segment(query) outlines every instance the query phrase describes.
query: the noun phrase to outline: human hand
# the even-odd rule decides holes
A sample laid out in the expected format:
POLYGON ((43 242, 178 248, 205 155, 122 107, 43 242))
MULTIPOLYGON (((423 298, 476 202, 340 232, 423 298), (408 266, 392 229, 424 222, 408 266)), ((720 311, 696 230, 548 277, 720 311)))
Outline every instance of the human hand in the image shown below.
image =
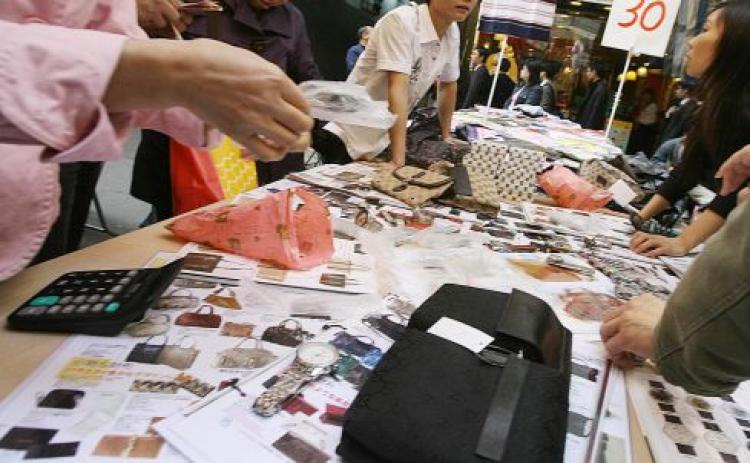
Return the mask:
POLYGON ((655 330, 663 314, 666 305, 665 301, 651 294, 645 294, 632 299, 616 309, 605 318, 600 329, 600 333, 606 349, 615 364, 621 367, 626 368, 633 366, 633 355, 645 358, 653 358, 655 350, 655 330))
POLYGON ((722 178, 722 187, 719 195, 726 195, 738 189, 750 176, 750 145, 746 145, 745 147, 735 153, 717 170, 716 178, 722 178))
POLYGON ((684 256, 690 251, 679 237, 672 238, 658 235, 654 235, 642 232, 636 232, 631 239, 630 245, 630 249, 637 253, 648 257, 669 256, 684 256))
POLYGON ((313 125, 307 102, 297 86, 275 65, 248 51, 211 40, 195 40, 185 44, 189 49, 185 52, 183 69, 179 69, 175 89, 177 102, 242 145, 259 160, 270 161, 281 159, 287 152, 304 149, 309 143, 309 132, 313 125))
POLYGON ((172 27, 182 33, 192 21, 192 16, 187 13, 181 13, 179 10, 179 0, 137 0, 138 23, 149 35, 156 36, 165 36, 169 37, 170 33, 164 33, 164 31, 171 31, 172 27))

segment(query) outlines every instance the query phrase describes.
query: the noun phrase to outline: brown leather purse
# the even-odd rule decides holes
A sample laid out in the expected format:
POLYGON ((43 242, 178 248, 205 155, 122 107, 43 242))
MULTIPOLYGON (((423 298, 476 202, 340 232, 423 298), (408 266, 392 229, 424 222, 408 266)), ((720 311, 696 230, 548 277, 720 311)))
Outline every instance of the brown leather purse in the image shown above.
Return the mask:
POLYGON ((178 316, 175 321, 175 325, 207 328, 217 328, 221 325, 222 317, 219 315, 213 313, 213 307, 207 305, 203 305, 193 312, 184 312, 178 316), (207 313, 201 313, 205 307, 210 311, 207 313))
POLYGON ((231 288, 225 287, 220 287, 205 298, 204 301, 215 306, 227 309, 236 310, 240 310, 242 309, 241 305, 237 299, 235 292, 231 288), (225 289, 229 292, 229 296, 220 295, 225 289))

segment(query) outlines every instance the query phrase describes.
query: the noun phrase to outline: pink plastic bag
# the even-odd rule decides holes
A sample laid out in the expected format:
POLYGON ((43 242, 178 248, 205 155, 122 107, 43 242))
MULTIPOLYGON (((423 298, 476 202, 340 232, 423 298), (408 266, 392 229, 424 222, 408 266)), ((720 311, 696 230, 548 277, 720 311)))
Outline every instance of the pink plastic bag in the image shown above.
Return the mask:
POLYGON ((564 207, 589 211, 599 209, 608 203, 612 199, 612 194, 608 191, 601 189, 590 183, 567 168, 559 165, 556 165, 550 170, 538 176, 538 181, 543 190, 556 201, 558 205, 564 207))
POLYGON ((334 252, 331 225, 328 208, 324 200, 303 188, 292 188, 255 201, 236 205, 228 205, 182 217, 167 226, 174 234, 186 240, 209 245, 215 248, 290 269, 308 269, 327 262, 334 252))

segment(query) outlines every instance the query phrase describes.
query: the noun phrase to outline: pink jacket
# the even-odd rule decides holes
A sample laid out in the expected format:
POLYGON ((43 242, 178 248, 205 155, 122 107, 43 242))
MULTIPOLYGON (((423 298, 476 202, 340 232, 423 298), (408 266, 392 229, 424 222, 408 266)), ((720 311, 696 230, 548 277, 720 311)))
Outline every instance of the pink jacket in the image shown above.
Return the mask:
POLYGON ((10 277, 25 267, 38 251, 58 213, 59 191, 57 162, 104 161, 120 158, 124 141, 131 127, 153 128, 168 133, 184 143, 195 146, 206 146, 204 124, 184 108, 175 108, 163 111, 139 111, 109 114, 101 101, 124 44, 127 39, 148 39, 138 26, 134 1, 116 0, 1 0, 0 5, 0 102, 0 281, 10 277))

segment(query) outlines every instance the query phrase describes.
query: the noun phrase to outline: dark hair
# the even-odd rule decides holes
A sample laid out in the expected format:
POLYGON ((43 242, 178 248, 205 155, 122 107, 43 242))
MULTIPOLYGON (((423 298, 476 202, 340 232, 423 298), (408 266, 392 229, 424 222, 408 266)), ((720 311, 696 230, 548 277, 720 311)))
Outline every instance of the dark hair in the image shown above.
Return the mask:
POLYGON ((595 71, 598 77, 604 80, 608 75, 610 71, 610 67, 607 63, 600 61, 594 60, 588 65, 589 69, 595 71))
POLYGON ((546 74, 548 80, 553 80, 559 72, 562 67, 562 65, 560 62, 552 60, 546 60, 542 62, 542 69, 546 74))
POLYGON ((750 128, 750 45, 750 3, 746 0, 730 0, 717 6, 723 26, 723 33, 716 46, 713 61, 702 76, 696 90, 698 99, 704 102, 695 116, 694 123, 687 135, 685 156, 699 155, 703 152, 707 153, 714 165, 718 165, 743 146, 750 128))
POLYGON ((540 61, 536 60, 529 60, 531 61, 524 62, 523 66, 527 68, 529 72, 529 77, 525 85, 537 85, 541 82, 540 73, 542 69, 542 65, 540 61))
POLYGON ((507 58, 503 58, 503 59, 500 65, 500 72, 507 72, 510 70, 511 66, 511 61, 507 58))
POLYGON ((476 50, 479 56, 481 56, 485 62, 487 58, 490 54, 489 50, 485 48, 475 48, 475 52, 476 50))
POLYGON ((371 30, 371 26, 363 26, 358 29, 358 36, 360 40, 362 39, 366 31, 367 32, 370 28, 371 30))

